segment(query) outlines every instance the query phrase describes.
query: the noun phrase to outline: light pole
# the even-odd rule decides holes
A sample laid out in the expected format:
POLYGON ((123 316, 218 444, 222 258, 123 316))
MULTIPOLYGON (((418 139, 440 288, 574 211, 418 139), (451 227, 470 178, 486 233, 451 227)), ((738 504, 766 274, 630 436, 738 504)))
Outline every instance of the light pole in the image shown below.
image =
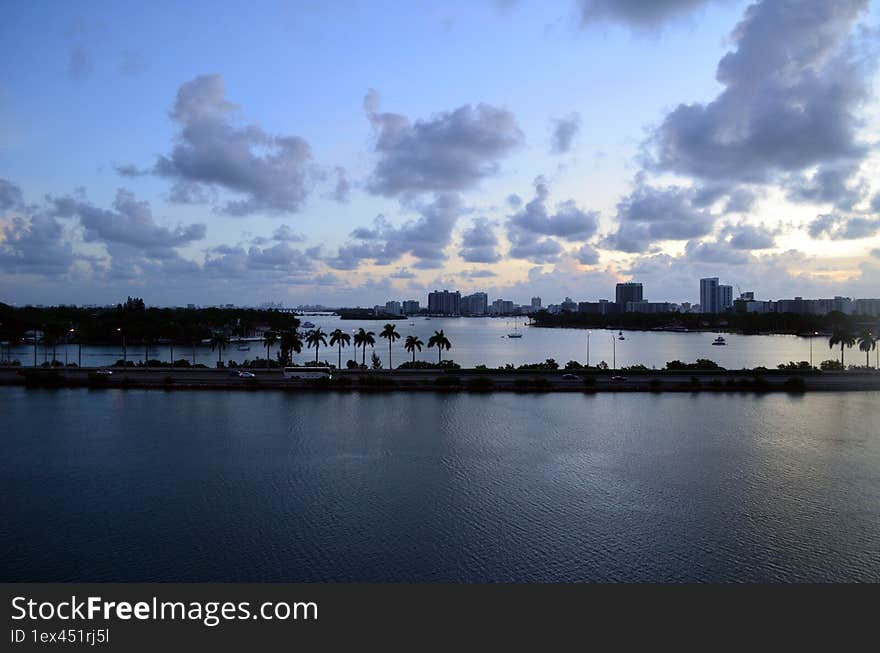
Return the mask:
POLYGON ((616 340, 612 330, 611 335, 613 350, 613 354, 612 375, 616 370, 616 340))
POLYGON ((813 340, 816 335, 818 335, 818 332, 814 331, 811 335, 809 340, 810 344, 810 368, 812 371, 813 367, 813 340))
POLYGON ((589 368, 590 364, 590 340, 591 332, 589 329, 587 332, 587 336, 586 359, 586 367, 589 368))
POLYGON ((117 332, 121 334, 122 339, 123 357, 123 363, 124 363, 123 367, 127 367, 127 354, 125 334, 121 328, 116 328, 117 332))

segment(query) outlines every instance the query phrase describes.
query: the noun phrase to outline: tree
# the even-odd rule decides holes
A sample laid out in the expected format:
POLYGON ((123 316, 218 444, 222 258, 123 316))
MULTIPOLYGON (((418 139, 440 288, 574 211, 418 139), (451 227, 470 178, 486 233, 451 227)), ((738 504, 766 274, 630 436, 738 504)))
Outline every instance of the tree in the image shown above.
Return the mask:
POLYGON ((401 336, 396 330, 396 326, 389 323, 384 326, 383 331, 379 334, 381 338, 385 338, 388 340, 389 348, 389 370, 393 370, 392 363, 392 343, 400 338, 401 336))
POLYGON ((860 350, 866 353, 866 367, 869 367, 869 355, 872 350, 876 348, 877 344, 877 340, 869 330, 864 330, 858 337, 858 345, 860 350))
POLYGON ((414 364, 415 362, 415 354, 416 350, 421 351, 424 344, 422 340, 416 336, 411 335, 406 337, 405 344, 405 350, 412 353, 412 358, 414 364))
POLYGON ((315 363, 318 364, 319 349, 322 344, 326 347, 327 341, 325 331, 324 333, 320 327, 310 331, 306 335, 306 342, 308 347, 310 348, 314 347, 316 351, 315 363))
POLYGON ((217 331, 212 334, 210 341, 210 346, 212 351, 217 350, 218 352, 218 367, 222 366, 222 352, 229 343, 229 337, 222 332, 217 331))
POLYGON ((438 331, 435 331, 434 335, 429 338, 428 345, 429 348, 436 346, 438 349, 438 365, 442 362, 442 349, 451 350, 451 343, 445 335, 443 330, 438 331))
POLYGON ((368 345, 372 347, 375 343, 374 332, 370 331, 366 331, 361 327, 358 332, 354 336, 354 341, 355 347, 363 347, 362 362, 361 366, 365 369, 365 352, 368 345))
POLYGON ((266 348, 267 354, 266 358, 267 364, 267 370, 270 365, 270 349, 277 344, 278 340, 278 334, 274 331, 269 330, 264 333, 263 343, 266 348))
POLYGON ((349 334, 338 328, 330 334, 329 346, 338 346, 338 362, 337 369, 341 369, 341 350, 343 346, 347 347, 350 342, 351 338, 349 334))
POLYGON ((855 344, 856 339, 849 327, 842 325, 835 326, 829 339, 829 348, 832 348, 838 344, 840 344, 841 350, 841 368, 845 370, 844 355, 844 346, 851 347, 855 344))
POLYGON ((302 350, 302 342, 297 331, 295 328, 283 331, 280 337, 280 356, 283 363, 287 363, 291 362, 292 358, 291 352, 300 353, 302 350))

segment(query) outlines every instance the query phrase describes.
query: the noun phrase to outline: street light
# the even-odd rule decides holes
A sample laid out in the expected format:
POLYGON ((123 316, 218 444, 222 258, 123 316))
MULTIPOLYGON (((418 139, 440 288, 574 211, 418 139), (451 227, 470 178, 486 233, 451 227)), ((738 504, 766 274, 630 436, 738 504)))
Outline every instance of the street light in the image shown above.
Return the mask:
POLYGON ((586 360, 586 367, 589 368, 590 364, 590 340, 591 332, 589 329, 587 332, 587 337, 586 360))
POLYGON ((116 328, 117 332, 121 334, 122 339, 123 357, 123 363, 124 363, 123 367, 127 367, 127 357, 126 338, 124 333, 121 328, 116 328))
POLYGON ((613 356, 612 375, 616 370, 616 340, 612 330, 611 335, 613 350, 613 356))
POLYGON ((818 335, 818 331, 814 331, 811 335, 809 340, 810 344, 810 365, 811 371, 813 368, 813 338, 818 335))

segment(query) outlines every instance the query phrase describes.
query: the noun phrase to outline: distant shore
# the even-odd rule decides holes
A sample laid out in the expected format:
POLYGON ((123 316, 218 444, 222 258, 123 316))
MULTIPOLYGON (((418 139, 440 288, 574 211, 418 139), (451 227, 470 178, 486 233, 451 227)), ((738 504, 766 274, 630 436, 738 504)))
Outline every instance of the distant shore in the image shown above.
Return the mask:
POLYGON ((613 374, 610 370, 568 372, 561 370, 556 371, 463 369, 457 370, 349 370, 334 372, 333 378, 307 381, 285 379, 280 370, 249 369, 254 378, 231 377, 229 369, 199 369, 157 368, 113 369, 111 375, 99 375, 96 368, 38 369, 0 366, 0 385, 33 387, 144 388, 171 390, 214 389, 218 390, 361 391, 498 392, 542 393, 547 392, 778 392, 799 393, 811 391, 880 391, 880 374, 875 371, 820 372, 781 370, 711 370, 645 370, 613 374))

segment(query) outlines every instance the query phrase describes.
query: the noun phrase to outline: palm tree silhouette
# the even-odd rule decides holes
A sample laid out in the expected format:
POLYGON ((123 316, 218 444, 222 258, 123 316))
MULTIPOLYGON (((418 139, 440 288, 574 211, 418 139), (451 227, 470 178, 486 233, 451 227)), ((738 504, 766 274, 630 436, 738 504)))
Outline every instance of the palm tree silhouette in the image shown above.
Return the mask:
POLYGON ((322 343, 325 347, 327 344, 326 333, 319 327, 306 333, 306 343, 309 348, 314 347, 316 350, 316 354, 315 363, 318 364, 319 348, 322 343))
POLYGON ((451 343, 445 335, 443 330, 438 331, 435 331, 434 335, 429 338, 428 345, 429 348, 436 346, 438 349, 438 366, 442 361, 442 350, 444 349, 451 350, 451 343))
POLYGON ((869 330, 864 330, 858 337, 859 350, 866 352, 866 367, 869 367, 869 355, 872 350, 876 348, 877 344, 877 340, 869 330))
POLYGON ((389 348, 389 370, 392 370, 392 343, 400 338, 401 336, 396 330, 396 326, 389 323, 384 326, 383 331, 379 334, 381 338, 385 338, 388 340, 389 348))
POLYGON ((229 343, 229 337, 221 332, 218 331, 213 333, 210 342, 211 349, 213 352, 216 348, 218 352, 218 368, 222 360, 222 352, 229 343))
POLYGON ((355 347, 363 347, 362 362, 362 367, 365 367, 365 352, 368 345, 372 347, 375 343, 374 332, 370 331, 366 331, 361 327, 354 337, 355 347))
POLYGON ((416 349, 420 352, 424 344, 422 340, 416 336, 410 335, 406 338, 404 347, 408 351, 412 353, 412 362, 415 363, 415 355, 416 349))
POLYGON ((341 350, 343 346, 348 346, 351 339, 351 335, 338 328, 330 334, 329 346, 338 345, 338 364, 337 369, 341 369, 341 350))
POLYGON ((263 343, 266 348, 267 354, 266 360, 267 362, 267 370, 270 366, 270 348, 277 344, 278 340, 278 334, 274 331, 269 330, 264 333, 263 339, 263 343))
POLYGON ((851 347, 855 344, 856 339, 849 327, 842 325, 834 326, 831 337, 829 339, 829 348, 832 348, 838 344, 840 344, 841 350, 841 365, 844 369, 844 346, 851 347))
POLYGON ((283 331, 280 338, 280 343, 282 358, 286 363, 292 361, 291 351, 292 351, 298 354, 302 351, 302 342, 295 328, 283 331))

